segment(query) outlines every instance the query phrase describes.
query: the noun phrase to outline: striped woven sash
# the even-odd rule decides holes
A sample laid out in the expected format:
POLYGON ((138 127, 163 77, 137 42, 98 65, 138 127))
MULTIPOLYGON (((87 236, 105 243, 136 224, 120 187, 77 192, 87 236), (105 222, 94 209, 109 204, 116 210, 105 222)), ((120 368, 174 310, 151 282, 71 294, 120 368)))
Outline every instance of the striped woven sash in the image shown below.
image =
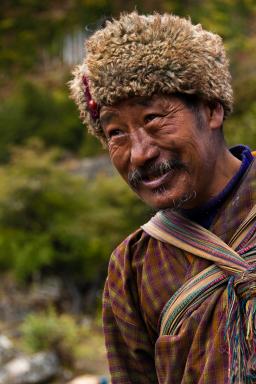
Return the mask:
POLYGON ((156 214, 149 222, 141 227, 153 237, 159 240, 173 245, 185 251, 213 262, 213 264, 186 282, 169 300, 162 311, 161 318, 160 335, 176 335, 184 319, 209 296, 216 289, 225 283, 228 289, 227 338, 229 347, 230 369, 230 383, 255 383, 256 377, 256 220, 256 205, 249 214, 237 230, 228 244, 208 230, 173 211, 163 211, 156 214))

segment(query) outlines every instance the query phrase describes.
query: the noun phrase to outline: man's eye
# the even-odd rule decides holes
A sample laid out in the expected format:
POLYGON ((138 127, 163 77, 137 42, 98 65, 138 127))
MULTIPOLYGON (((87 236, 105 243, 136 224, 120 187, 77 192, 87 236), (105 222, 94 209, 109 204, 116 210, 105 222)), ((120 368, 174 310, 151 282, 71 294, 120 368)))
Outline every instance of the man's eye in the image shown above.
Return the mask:
POLYGON ((111 130, 107 133, 108 137, 108 138, 112 138, 112 137, 121 135, 123 133, 120 129, 116 128, 118 129, 113 129, 111 130))
POLYGON ((149 123, 150 122, 156 118, 160 117, 159 116, 158 114, 149 114, 145 116, 144 121, 145 123, 149 123))

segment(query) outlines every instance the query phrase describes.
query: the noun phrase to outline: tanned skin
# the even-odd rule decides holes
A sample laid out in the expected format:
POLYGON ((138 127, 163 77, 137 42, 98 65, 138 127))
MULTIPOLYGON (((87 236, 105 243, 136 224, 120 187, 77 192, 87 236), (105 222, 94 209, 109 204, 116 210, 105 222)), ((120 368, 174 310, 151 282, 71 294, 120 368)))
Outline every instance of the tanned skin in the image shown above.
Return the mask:
POLYGON ((100 114, 101 124, 107 139, 110 156, 113 163, 120 174, 139 196, 142 200, 155 209, 160 209, 176 207, 188 208, 194 208, 203 204, 221 191, 238 170, 241 162, 233 156, 226 146, 221 130, 224 115, 223 108, 219 102, 210 106, 208 102, 198 101, 197 112, 191 108, 179 97, 172 95, 155 95, 149 98, 136 97, 125 100, 113 106, 102 106, 100 114))

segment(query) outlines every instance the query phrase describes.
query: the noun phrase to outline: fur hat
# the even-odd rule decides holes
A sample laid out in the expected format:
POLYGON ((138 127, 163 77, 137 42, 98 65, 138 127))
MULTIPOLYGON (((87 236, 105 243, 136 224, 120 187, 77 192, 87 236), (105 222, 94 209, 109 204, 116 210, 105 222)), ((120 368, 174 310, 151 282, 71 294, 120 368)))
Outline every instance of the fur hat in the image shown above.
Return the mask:
POLYGON ((70 82, 71 94, 78 106, 82 120, 88 125, 90 131, 104 142, 105 138, 99 122, 99 108, 103 105, 112 105, 121 100, 134 96, 150 96, 155 93, 168 94, 178 93, 195 94, 208 101, 219 101, 223 105, 225 118, 232 111, 233 95, 231 84, 231 78, 221 37, 217 35, 202 29, 201 25, 193 25, 190 20, 169 14, 140 15, 136 11, 129 14, 122 14, 120 19, 107 22, 105 28, 98 30, 86 41, 86 56, 84 62, 74 69, 74 79, 70 82))

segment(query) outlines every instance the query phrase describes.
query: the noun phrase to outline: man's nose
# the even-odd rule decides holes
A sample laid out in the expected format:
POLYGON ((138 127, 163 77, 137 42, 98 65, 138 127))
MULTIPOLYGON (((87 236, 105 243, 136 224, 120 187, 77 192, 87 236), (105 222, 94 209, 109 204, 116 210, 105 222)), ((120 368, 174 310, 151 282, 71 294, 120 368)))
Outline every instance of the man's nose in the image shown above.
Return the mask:
POLYGON ((134 132, 132 133, 131 138, 131 144, 130 161, 134 168, 141 167, 147 162, 156 158, 159 156, 159 148, 150 136, 145 132, 143 128, 139 128, 134 132))

